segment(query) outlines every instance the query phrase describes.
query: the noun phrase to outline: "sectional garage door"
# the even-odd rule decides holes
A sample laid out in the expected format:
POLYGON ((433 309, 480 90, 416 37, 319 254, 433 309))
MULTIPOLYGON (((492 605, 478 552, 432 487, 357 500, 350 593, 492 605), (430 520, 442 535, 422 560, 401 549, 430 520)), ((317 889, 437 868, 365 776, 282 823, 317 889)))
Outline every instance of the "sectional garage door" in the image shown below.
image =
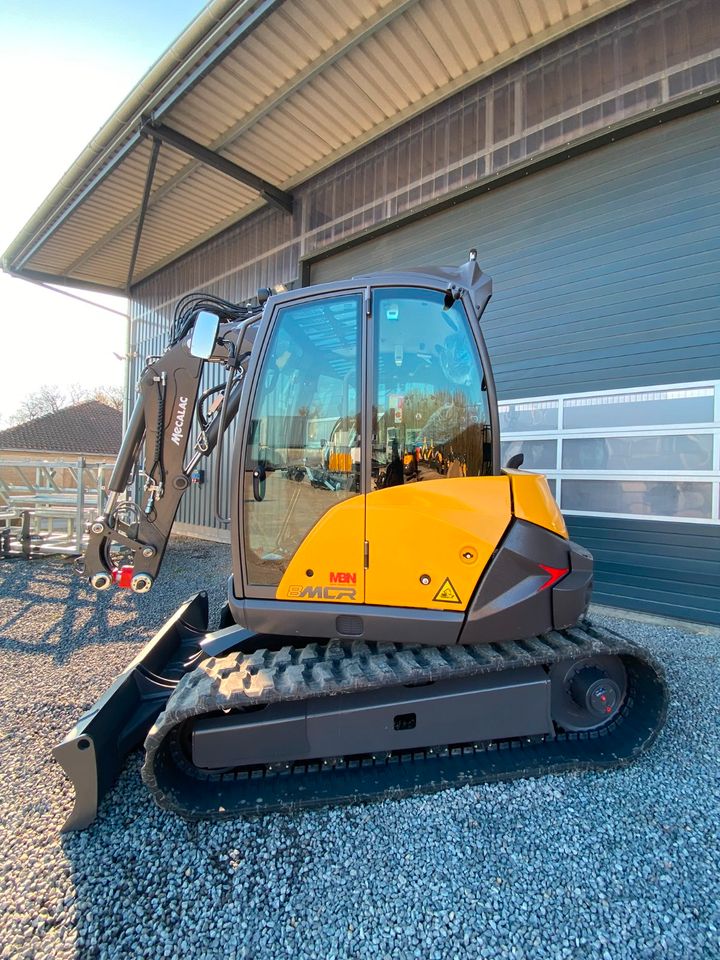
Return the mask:
POLYGON ((313 283, 402 266, 461 262, 474 245, 483 268, 494 278, 494 296, 483 320, 501 400, 507 451, 513 443, 530 453, 530 465, 546 471, 556 486, 573 536, 594 551, 597 569, 595 599, 599 602, 720 624, 720 525, 718 521, 720 463, 720 109, 712 108, 652 129, 484 194, 312 264, 313 283))

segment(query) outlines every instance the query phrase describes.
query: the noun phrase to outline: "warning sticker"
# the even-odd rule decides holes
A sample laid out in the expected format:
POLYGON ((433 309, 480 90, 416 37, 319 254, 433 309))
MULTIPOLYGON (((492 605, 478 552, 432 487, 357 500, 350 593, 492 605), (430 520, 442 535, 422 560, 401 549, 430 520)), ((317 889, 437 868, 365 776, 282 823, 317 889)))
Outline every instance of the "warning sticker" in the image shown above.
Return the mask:
POLYGON ((433 599, 435 601, 440 602, 461 604, 461 601, 449 578, 446 577, 433 599))

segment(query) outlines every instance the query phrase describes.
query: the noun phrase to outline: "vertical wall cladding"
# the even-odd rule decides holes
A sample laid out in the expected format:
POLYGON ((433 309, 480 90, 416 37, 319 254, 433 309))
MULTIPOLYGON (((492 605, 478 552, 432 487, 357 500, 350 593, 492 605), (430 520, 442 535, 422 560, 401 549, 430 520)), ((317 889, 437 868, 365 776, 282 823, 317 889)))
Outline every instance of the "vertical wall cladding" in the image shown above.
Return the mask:
POLYGON ((720 80, 720 25, 712 0, 638 2, 544 48, 423 113, 318 176, 304 187, 301 195, 308 210, 303 253, 311 253, 452 192, 475 186, 478 182, 604 128, 720 80))
POLYGON ((720 539, 717 526, 681 523, 654 523, 649 521, 602 517, 575 516, 567 518, 570 537, 587 547, 594 555, 594 602, 644 611, 657 615, 692 620, 720 625, 720 539))
MULTIPOLYGON (((495 295, 484 316, 483 325, 501 399, 717 379, 720 372, 720 182, 717 174, 720 151, 720 107, 715 107, 644 132, 320 260, 312 271, 313 280, 324 281, 362 270, 382 269, 389 261, 398 266, 422 262, 460 262, 471 239, 477 244, 480 262, 493 278, 495 295)), ((657 614, 720 624, 720 529, 717 525, 592 516, 568 516, 569 533, 595 555, 595 601, 657 614)))
POLYGON ((493 279, 494 297, 482 321, 501 399, 717 378, 720 367, 720 179, 717 174, 720 145, 720 107, 715 107, 647 131, 443 211, 318 262, 311 273, 316 282, 384 268, 389 263, 399 267, 426 262, 457 263, 465 259, 470 242, 478 248, 478 260, 493 279))
MULTIPOLYGON (((720 21, 714 14, 714 0, 639 0, 631 5, 564 38, 459 93, 352 154, 296 190, 296 212, 291 218, 266 207, 133 288, 133 349, 137 354, 131 376, 137 377, 143 357, 162 351, 176 301, 187 292, 200 289, 237 301, 253 296, 258 287, 297 280, 299 259, 450 193, 472 187, 502 171, 596 131, 720 81, 720 21)), ((209 485, 186 496, 178 519, 192 524, 215 525, 210 509, 209 485)), ((529 219, 527 229, 539 237, 548 225, 541 219, 529 219)), ((468 234, 474 239, 491 224, 472 222, 468 234)), ((395 263, 395 248, 391 242, 384 263, 395 263)), ((500 203, 494 215, 501 223, 505 214, 500 203)), ((557 257, 570 255, 557 243, 557 257)), ((528 395, 528 387, 518 388, 516 395, 528 395)), ((637 168, 637 183, 642 182, 642 169, 637 168)), ((417 248, 427 260, 427 247, 417 248)), ((608 182, 609 195, 618 189, 608 182)))

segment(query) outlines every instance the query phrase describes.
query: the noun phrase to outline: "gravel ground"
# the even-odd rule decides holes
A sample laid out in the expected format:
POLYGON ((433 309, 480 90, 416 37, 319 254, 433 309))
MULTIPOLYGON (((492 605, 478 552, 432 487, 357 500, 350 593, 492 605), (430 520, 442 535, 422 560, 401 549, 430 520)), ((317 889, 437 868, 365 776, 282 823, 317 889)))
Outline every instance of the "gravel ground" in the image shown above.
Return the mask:
POLYGON ((581 774, 468 788, 400 801, 217 824, 190 825, 157 809, 141 787, 139 754, 131 757, 115 790, 103 804, 99 822, 87 832, 61 837, 58 830, 71 805, 70 787, 48 752, 179 603, 195 590, 212 585, 211 600, 218 610, 230 561, 228 547, 176 539, 169 550, 160 587, 147 596, 91 593, 61 561, 0 563, 0 621, 4 671, 0 688, 2 775, 0 787, 0 958, 279 958, 603 958, 691 958, 720 956, 720 744, 717 698, 720 633, 597 616, 598 620, 649 646, 666 665, 673 696, 667 725, 652 752, 627 770, 605 775, 581 774))

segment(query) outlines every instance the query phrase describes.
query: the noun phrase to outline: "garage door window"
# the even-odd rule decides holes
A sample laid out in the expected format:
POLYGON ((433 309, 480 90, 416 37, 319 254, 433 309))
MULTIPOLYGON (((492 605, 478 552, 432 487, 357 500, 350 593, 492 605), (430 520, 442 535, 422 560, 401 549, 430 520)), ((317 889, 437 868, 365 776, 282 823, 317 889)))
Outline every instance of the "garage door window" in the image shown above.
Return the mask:
POLYGON ((716 382, 515 400, 500 404, 501 444, 503 463, 518 452, 524 455, 524 469, 545 473, 565 514, 587 514, 696 522, 720 522, 720 383, 716 382))

